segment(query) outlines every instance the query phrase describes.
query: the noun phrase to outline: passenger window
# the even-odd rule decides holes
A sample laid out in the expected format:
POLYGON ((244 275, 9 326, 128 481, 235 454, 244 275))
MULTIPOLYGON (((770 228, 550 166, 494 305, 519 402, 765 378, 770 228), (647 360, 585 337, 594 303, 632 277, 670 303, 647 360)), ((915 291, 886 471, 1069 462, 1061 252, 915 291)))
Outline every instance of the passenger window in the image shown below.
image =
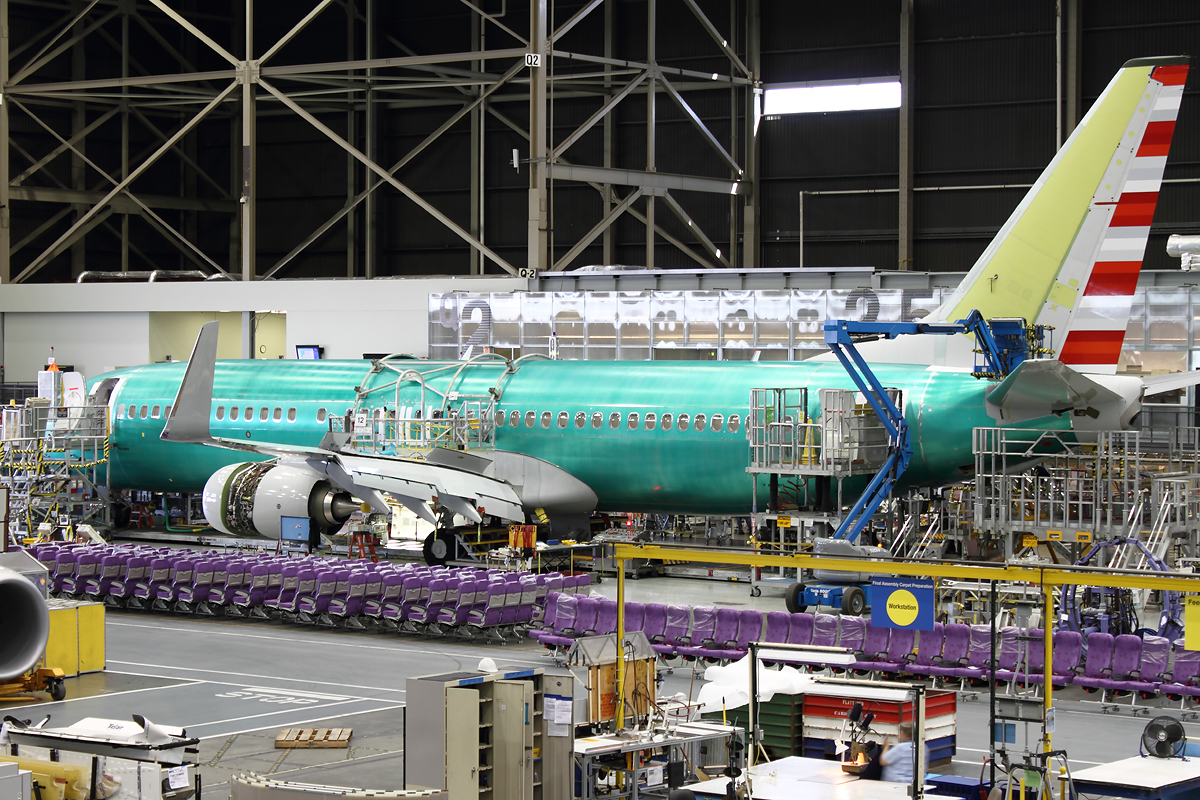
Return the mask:
POLYGON ((570 416, 568 412, 562 411, 557 414, 557 422, 558 428, 563 429, 568 426, 570 416))
POLYGON ((661 420, 661 430, 670 430, 672 422, 672 413, 663 413, 661 420))
POLYGON ((689 426, 689 415, 685 413, 686 414, 680 414, 678 418, 677 425, 678 430, 683 431, 688 430, 689 426))
POLYGON ((251 421, 254 415, 254 411, 253 407, 246 407, 244 414, 244 421, 251 421))
POLYGON ((239 415, 240 409, 236 406, 232 406, 230 409, 230 420, 235 421, 239 419, 239 415))
POLYGON ((325 423, 327 416, 327 408, 319 408, 317 412, 316 418, 318 423, 325 423))
POLYGON ((575 427, 581 429, 585 427, 586 423, 587 416, 585 412, 577 412, 575 416, 575 427))
POLYGON ((694 428, 695 430, 701 432, 705 430, 706 419, 706 415, 702 413, 695 415, 694 428))
POLYGON ((295 422, 297 417, 297 410, 294 406, 288 409, 287 416, 287 422, 291 423, 295 422))
POLYGON ((519 411, 514 410, 509 413, 509 425, 514 428, 519 428, 521 420, 521 415, 519 411))
POLYGON ((261 407, 259 414, 259 421, 267 421, 269 413, 269 409, 266 407, 261 407))
POLYGON ((728 422, 728 428, 731 433, 737 433, 739 429, 740 425, 740 417, 736 415, 731 415, 728 422))
POLYGON ((711 420, 711 430, 715 432, 721 432, 723 425, 723 415, 719 414, 713 414, 711 420))
POLYGON ((609 419, 609 427, 614 430, 619 429, 621 422, 621 414, 618 412, 611 412, 609 419))
POLYGON ((528 428, 533 428, 535 424, 536 416, 536 412, 532 411, 528 411, 525 415, 525 426, 528 428))
POLYGON ((504 426, 506 417, 506 413, 500 409, 495 412, 495 420, 494 425, 498 428, 504 426))
POLYGON ((146 419, 148 415, 149 407, 148 405, 142 405, 140 411, 140 419, 146 419))
POLYGON ((171 414, 172 409, 172 405, 167 405, 164 410, 164 418, 169 418, 171 414))
POLYGON ((645 415, 645 430, 652 430, 656 427, 657 417, 655 413, 650 412, 645 415))
POLYGON ((276 406, 273 411, 272 418, 274 422, 280 422, 282 419, 282 408, 276 406))
POLYGON ((592 417, 592 429, 600 429, 603 424, 603 416, 600 412, 595 412, 592 417))
POLYGON ((639 412, 630 412, 627 419, 627 426, 629 430, 635 430, 638 428, 639 418, 639 412))
POLYGON ((552 415, 550 411, 543 411, 540 418, 541 426, 545 429, 549 429, 551 425, 552 415))
POLYGON ((216 411, 216 419, 219 421, 223 420, 225 416, 225 406, 219 406, 216 411))

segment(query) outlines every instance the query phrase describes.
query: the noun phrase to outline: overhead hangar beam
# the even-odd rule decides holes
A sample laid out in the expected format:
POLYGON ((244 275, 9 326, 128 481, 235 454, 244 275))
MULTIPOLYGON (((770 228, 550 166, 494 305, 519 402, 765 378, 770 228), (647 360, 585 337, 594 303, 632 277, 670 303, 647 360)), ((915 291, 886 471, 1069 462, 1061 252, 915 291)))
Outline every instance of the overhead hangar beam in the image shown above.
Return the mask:
POLYGON ((651 173, 634 170, 558 164, 550 165, 550 178, 560 180, 642 187, 646 189, 676 190, 731 195, 745 195, 751 188, 747 181, 735 181, 655 172, 651 173))
MULTIPOLYGON (((93 205, 102 201, 108 193, 93 191, 22 186, 15 186, 10 189, 10 196, 15 201, 25 201, 93 205)), ((139 194, 138 196, 148 207, 167 210, 206 211, 226 213, 236 213, 238 204, 230 200, 191 198, 139 194)), ((124 195, 119 195, 111 198, 108 202, 117 213, 140 213, 139 207, 124 195)))

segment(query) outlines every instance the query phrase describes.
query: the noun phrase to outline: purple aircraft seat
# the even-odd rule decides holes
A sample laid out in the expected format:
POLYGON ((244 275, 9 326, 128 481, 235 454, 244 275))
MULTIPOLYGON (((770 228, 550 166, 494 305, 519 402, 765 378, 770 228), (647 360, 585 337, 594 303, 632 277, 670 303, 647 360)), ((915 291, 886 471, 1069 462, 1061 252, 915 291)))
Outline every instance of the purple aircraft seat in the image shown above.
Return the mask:
POLYGON ((1113 655, 1109 675, 1099 681, 1099 687, 1106 696, 1109 692, 1115 696, 1133 691, 1131 684, 1138 681, 1143 643, 1141 637, 1131 634, 1123 634, 1115 637, 1113 655))
POLYGON ((58 550, 55 556, 55 563, 51 578, 49 591, 52 595, 63 591, 64 582, 72 577, 77 566, 78 552, 73 549, 62 548, 58 550))
POLYGON ((516 624, 527 625, 533 621, 535 609, 538 604, 538 593, 545 590, 544 584, 539 585, 536 578, 525 578, 522 582, 522 590, 516 614, 516 624))
POLYGON ((862 643, 855 653, 858 660, 854 669, 871 671, 873 662, 886 660, 892 628, 874 626, 868 622, 865 628, 862 643))
POLYGON ((1061 630, 1054 633, 1052 641, 1052 678, 1054 686, 1063 687, 1073 682, 1084 652, 1084 638, 1080 633, 1068 630, 1061 630))
POLYGON ((787 612, 777 611, 771 611, 766 613, 765 622, 765 629, 762 639, 763 643, 786 643, 788 637, 791 617, 787 612))
POLYGON ((207 600, 213 582, 216 560, 209 558, 200 558, 195 562, 191 584, 179 588, 176 600, 176 610, 187 612, 195 611, 195 604, 202 600, 207 600))
POLYGON ((659 603, 650 603, 645 605, 643 625, 642 629, 651 645, 663 643, 666 624, 666 606, 659 603))
MULTIPOLYGON (((714 642, 714 633, 717 622, 717 610, 712 607, 697 607, 692 610, 692 623, 691 634, 686 644, 676 647, 675 652, 690 661, 696 659, 704 648, 714 642)), ((732 623, 736 627, 736 612, 733 613, 732 623)), ((729 616, 725 615, 723 622, 728 626, 729 616)), ((733 609, 722 609, 728 612, 733 609)))
POLYGON ((195 560, 191 558, 181 558, 172 565, 170 579, 166 584, 158 587, 157 592, 154 598, 153 607, 159 610, 168 610, 178 598, 181 588, 192 586, 195 569, 195 560))
POLYGON ((113 581, 109 588, 106 601, 115 605, 130 598, 137 584, 145 580, 150 568, 150 559, 140 556, 133 556, 128 559, 123 576, 113 581))
POLYGON ((932 630, 921 630, 919 634, 915 659, 907 665, 906 671, 915 675, 931 675, 930 669, 940 662, 945 638, 945 628, 943 623, 935 622, 932 630))
POLYGON ((436 577, 431 579, 424 589, 428 591, 428 595, 426 599, 407 609, 402 630, 414 633, 420 631, 420 627, 432 622, 437 619, 437 615, 441 608, 446 605, 446 597, 450 579, 442 577, 436 577))
POLYGON ((246 580, 247 567, 246 562, 240 559, 233 559, 226 562, 224 584, 217 584, 218 570, 214 575, 214 582, 207 601, 209 605, 225 606, 232 603, 234 594, 242 587, 246 580))
POLYGON ((87 582, 96 577, 99 572, 102 556, 99 551, 85 551, 78 555, 74 572, 64 576, 61 581, 55 581, 60 593, 71 595, 81 595, 87 582))
POLYGON ((248 615, 251 609, 261 606, 265 601, 268 586, 270 579, 270 565, 263 563, 259 563, 250 567, 248 578, 239 589, 233 593, 227 613, 233 616, 241 616, 248 615))
POLYGON ((397 603, 392 603, 384 605, 383 619, 401 621, 406 618, 409 610, 419 602, 426 583, 432 579, 418 575, 411 575, 403 580, 403 588, 397 603))
POLYGON ((882 660, 873 661, 873 669, 884 672, 901 673, 905 672, 911 662, 915 657, 913 652, 915 643, 916 631, 912 629, 891 629, 888 648, 882 660))
POLYGON ((315 622, 316 616, 325 613, 337 592, 339 582, 345 582, 348 589, 348 579, 349 571, 345 569, 332 569, 318 575, 316 591, 313 595, 300 598, 297 609, 301 622, 315 622))
MULTIPOLYGON (((806 612, 797 612, 789 615, 789 624, 786 643, 807 646, 817 644, 814 640, 815 630, 815 616, 806 612)), ((836 619, 833 636, 836 640, 836 619)))
POLYGON ((814 646, 832 647, 837 645, 839 634, 839 622, 838 617, 827 614, 814 614, 813 619, 813 632, 810 644, 814 646))
POLYGON ((1110 634, 1095 632, 1089 634, 1087 638, 1087 652, 1084 666, 1075 670, 1076 674, 1073 683, 1084 688, 1086 692, 1093 693, 1100 688, 1102 682, 1110 677, 1112 673, 1112 660, 1115 643, 1115 638, 1110 634))
POLYGON ((299 611, 301 601, 305 599, 311 599, 316 593, 319 579, 323 572, 319 572, 312 564, 301 566, 298 572, 296 590, 288 600, 280 599, 276 608, 289 619, 299 611))
POLYGON ((280 583, 278 592, 275 596, 264 599, 264 607, 271 609, 277 609, 282 604, 290 603, 294 597, 298 586, 298 576, 301 570, 301 566, 297 564, 289 564, 282 567, 280 575, 280 583))
POLYGON ((173 562, 166 558, 159 557, 151 561, 148 579, 138 582, 135 586, 131 598, 131 602, 139 607, 148 607, 157 596, 158 589, 168 583, 172 570, 173 562))
POLYGON ((46 544, 36 545, 33 552, 36 559, 52 574, 56 571, 57 554, 61 548, 59 544, 55 543, 44 543, 46 544))
POLYGON ((486 603, 481 610, 477 604, 468 615, 468 625, 479 628, 498 626, 501 622, 508 591, 505 583, 497 581, 489 583, 487 587, 486 603))
POLYGON ((556 619, 553 630, 540 633, 537 638, 542 645, 553 650, 570 646, 577 637, 589 635, 590 627, 584 630, 583 625, 594 625, 595 617, 598 613, 599 602, 593 598, 579 595, 564 593, 558 601, 556 619))
POLYGON ((592 582, 590 573, 581 573, 574 576, 575 593, 580 594, 587 595, 592 582))
POLYGON ((535 576, 534 581, 537 588, 534 599, 535 606, 541 606, 544 602, 546 597, 549 592, 548 583, 550 578, 548 574, 535 576))
POLYGON ((735 661, 745 656, 749 649, 748 643, 762 641, 764 617, 761 611, 746 609, 739 612, 737 634, 732 647, 724 647, 719 654, 720 658, 727 661, 735 661))
MULTIPOLYGON (((848 649, 857 658, 862 650, 866 634, 867 623, 864 618, 855 616, 841 615, 839 626, 840 630, 837 646, 848 649)), ((844 672, 846 668, 832 665, 831 670, 836 673, 844 672)))
POLYGON ((616 632, 618 612, 618 606, 616 600, 606 599, 602 599, 598 604, 596 620, 594 630, 595 635, 608 635, 616 632))
POLYGON ((574 628, 578 607, 579 598, 575 595, 564 592, 553 595, 554 603, 554 617, 546 619, 552 627, 531 631, 531 637, 548 647, 554 646, 543 642, 546 637, 561 637, 563 633, 574 628))
POLYGON ((1172 667, 1167 679, 1163 684, 1160 691, 1173 701, 1179 701, 1182 707, 1188 697, 1195 698, 1200 697, 1200 651, 1190 651, 1184 649, 1184 640, 1181 638, 1174 643, 1174 659, 1172 667))
POLYGON ((643 631, 645 623, 645 604, 638 602, 625 602, 623 627, 626 633, 638 631, 643 631))
POLYGON ((572 632, 572 638, 578 638, 584 636, 590 636, 595 634, 602 600, 585 595, 578 595, 578 604, 576 618, 576 623, 572 632))
POLYGON ((470 612, 474 609, 477 597, 481 593, 486 594, 486 582, 469 578, 460 582, 457 591, 457 599, 452 607, 449 603, 438 612, 436 633, 444 633, 444 628, 457 628, 467 623, 470 612))
POLYGON ((123 579, 130 556, 119 553, 115 553, 102 557, 100 571, 96 576, 85 582, 83 590, 84 594, 93 600, 101 600, 107 595, 113 582, 123 579))
POLYGON ((339 620, 344 623, 350 618, 356 616, 362 611, 369 581, 372 574, 364 570, 356 570, 349 575, 347 592, 344 597, 336 597, 331 601, 327 612, 330 618, 339 620))
POLYGON ((377 597, 373 599, 369 598, 364 601, 363 615, 377 621, 382 618, 384 607, 389 604, 398 606, 400 596, 403 590, 404 574, 399 572, 392 572, 382 576, 380 592, 377 597))
POLYGON ((954 676, 977 685, 989 677, 992 659, 991 638, 991 625, 972 625, 971 629, 967 659, 967 663, 954 671, 954 676))
POLYGON ((545 618, 545 601, 551 593, 561 593, 563 590, 563 585, 564 577, 559 573, 550 573, 545 576, 544 587, 544 595, 540 597, 535 606, 533 617, 532 619, 539 622, 545 618))
POLYGON ((1168 663, 1170 655, 1170 641, 1164 637, 1147 635, 1142 638, 1141 659, 1136 675, 1127 682, 1129 691, 1138 692, 1143 699, 1148 699, 1158 694, 1168 675, 1168 663))
POLYGON ((674 604, 666 606, 665 613, 664 631, 660 641, 655 643, 652 639, 652 647, 660 656, 669 657, 676 654, 676 648, 681 645, 686 645, 690 641, 688 636, 690 617, 690 609, 683 605, 674 604))
POLYGON ((506 594, 504 608, 501 614, 501 625, 515 625, 518 621, 518 612, 526 586, 520 578, 506 581, 506 594))
POLYGON ((971 626, 959 623, 948 623, 943 628, 944 636, 943 649, 941 658, 927 667, 925 673, 934 677, 956 677, 956 671, 966 665, 972 634, 971 626))
MULTIPOLYGON (((535 633, 552 630, 558 603, 562 592, 549 592, 541 609, 542 615, 526 629, 526 634, 531 638, 537 639, 535 633)), ((451 617, 444 611, 439 616, 439 623, 445 621, 450 623, 451 617)), ((470 591, 474 592, 474 581, 469 581, 463 586, 470 586, 470 591)))
POLYGON ((278 597, 282 589, 283 575, 283 570, 286 565, 283 560, 277 559, 271 561, 268 565, 268 580, 264 593, 262 602, 264 605, 267 601, 278 597))
POLYGON ((1032 683, 1043 683, 1045 661, 1045 631, 1041 629, 1028 629, 1021 634, 1027 639, 1023 642, 1019 642, 1019 648, 1023 655, 1019 659, 1014 679, 1022 686, 1026 686, 1032 683))

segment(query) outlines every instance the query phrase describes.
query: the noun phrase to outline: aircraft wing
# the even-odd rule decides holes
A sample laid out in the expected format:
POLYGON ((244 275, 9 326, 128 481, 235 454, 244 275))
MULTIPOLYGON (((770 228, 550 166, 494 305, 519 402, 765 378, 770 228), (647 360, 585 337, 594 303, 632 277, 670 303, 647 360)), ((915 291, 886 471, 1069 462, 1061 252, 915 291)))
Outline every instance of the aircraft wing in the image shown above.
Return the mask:
POLYGON ((468 454, 433 453, 428 460, 348 454, 329 449, 212 436, 210 424, 218 329, 215 320, 202 326, 173 405, 159 438, 166 441, 204 445, 252 453, 288 461, 302 461, 323 472, 339 487, 367 501, 379 511, 387 511, 383 495, 389 495, 435 526, 439 524, 431 506, 438 503, 475 523, 482 522, 481 511, 509 520, 524 521, 521 499, 507 482, 483 475, 478 461, 487 461, 468 454))
POLYGON ((986 395, 986 403, 989 416, 1001 423, 1009 424, 1056 414, 1080 412, 1092 417, 1098 416, 1102 407, 1122 404, 1124 400, 1121 395, 1056 360, 1025 360, 1003 381, 986 395))
POLYGON ((1153 376, 1146 376, 1141 378, 1145 388, 1145 396, 1151 396, 1189 387, 1200 383, 1200 370, 1193 370, 1153 376))

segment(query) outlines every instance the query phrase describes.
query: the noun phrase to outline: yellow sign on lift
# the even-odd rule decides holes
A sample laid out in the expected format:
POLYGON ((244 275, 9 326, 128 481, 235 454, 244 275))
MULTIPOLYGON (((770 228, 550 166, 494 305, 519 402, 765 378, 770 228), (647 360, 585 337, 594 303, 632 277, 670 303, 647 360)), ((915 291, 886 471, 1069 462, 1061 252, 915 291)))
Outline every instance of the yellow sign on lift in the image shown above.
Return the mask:
POLYGON ((1184 598, 1185 605, 1184 614, 1185 633, 1184 640, 1185 650, 1195 651, 1200 649, 1200 597, 1189 596, 1184 598))

